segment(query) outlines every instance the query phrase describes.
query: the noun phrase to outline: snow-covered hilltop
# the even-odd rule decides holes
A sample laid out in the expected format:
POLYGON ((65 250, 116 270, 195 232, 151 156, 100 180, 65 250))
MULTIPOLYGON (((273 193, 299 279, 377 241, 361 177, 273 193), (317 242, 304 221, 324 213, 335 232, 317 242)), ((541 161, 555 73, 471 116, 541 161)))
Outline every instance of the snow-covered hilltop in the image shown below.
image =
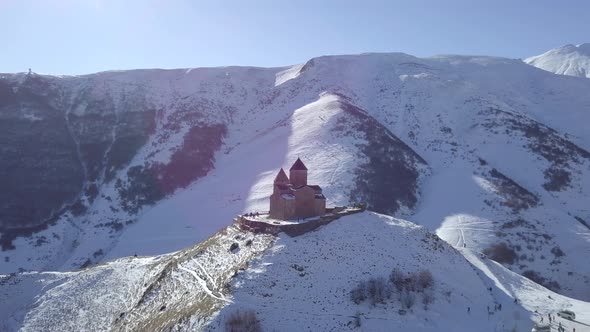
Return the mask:
POLYGON ((551 50, 540 55, 531 57, 524 60, 527 63, 536 67, 558 74, 573 76, 590 78, 590 43, 582 43, 584 44, 574 45, 570 44, 551 50))
MULTIPOLYGON (((28 331, 48 330, 177 331, 223 331, 237 312, 253 314, 263 331, 344 331, 388 331, 401 329, 415 331, 495 331, 526 330, 548 314, 567 309, 578 313, 577 321, 589 321, 590 304, 566 298, 548 290, 490 260, 474 255, 467 249, 456 250, 424 228, 406 221, 370 212, 365 212, 340 218, 323 227, 299 236, 256 234, 241 230, 234 224, 200 244, 172 254, 149 258, 141 257, 120 259, 76 272, 60 273, 50 272, 17 274, 1 279, 0 295, 14 300, 0 303, 0 329, 28 331)), ((569 327, 584 332, 584 324, 558 320, 569 327)))

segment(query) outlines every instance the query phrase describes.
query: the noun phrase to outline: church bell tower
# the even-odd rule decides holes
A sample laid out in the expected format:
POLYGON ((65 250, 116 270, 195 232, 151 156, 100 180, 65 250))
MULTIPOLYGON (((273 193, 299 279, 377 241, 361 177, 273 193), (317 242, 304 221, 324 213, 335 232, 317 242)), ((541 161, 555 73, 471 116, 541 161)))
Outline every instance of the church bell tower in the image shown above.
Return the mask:
POLYGON ((307 185, 307 168, 302 161, 298 158, 295 162, 290 169, 290 174, 289 178, 291 183, 295 188, 307 185))

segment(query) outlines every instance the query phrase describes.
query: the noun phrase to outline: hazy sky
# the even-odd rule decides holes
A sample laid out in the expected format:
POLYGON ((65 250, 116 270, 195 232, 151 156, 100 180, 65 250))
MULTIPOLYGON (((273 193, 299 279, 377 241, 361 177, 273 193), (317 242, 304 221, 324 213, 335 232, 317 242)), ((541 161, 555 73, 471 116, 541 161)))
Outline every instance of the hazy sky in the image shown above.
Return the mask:
POLYGON ((481 54, 520 58, 539 54, 549 49, 567 44, 590 42, 590 0, 409 0, 405 1, 385 0, 283 0, 237 0, 233 1, 161 0, 0 0, 0 72, 21 72, 30 68, 37 73, 60 74, 79 74, 114 69, 147 68, 171 68, 232 65, 277 66, 300 63, 318 55, 372 52, 402 52, 420 56, 440 54, 481 54))

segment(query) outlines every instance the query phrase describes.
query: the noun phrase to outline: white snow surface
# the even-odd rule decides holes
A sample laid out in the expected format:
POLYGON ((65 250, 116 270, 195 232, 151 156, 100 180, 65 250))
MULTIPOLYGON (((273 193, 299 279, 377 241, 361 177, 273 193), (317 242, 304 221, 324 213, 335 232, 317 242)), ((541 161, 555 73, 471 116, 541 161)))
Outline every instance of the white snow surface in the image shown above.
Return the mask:
POLYGON ((583 43, 585 44, 574 45, 570 44, 551 50, 539 55, 527 58, 524 61, 529 64, 539 68, 556 74, 590 78, 590 43, 583 43))
POLYGON ((10 300, 0 302, 0 328, 4 331, 28 331, 51 330, 71 331, 138 330, 172 330, 177 331, 224 330, 226 318, 237 310, 254 310, 264 330, 297 331, 494 331, 527 331, 544 315, 566 309, 576 312, 576 321, 556 320, 554 329, 560 321, 568 330, 590 331, 590 303, 574 300, 555 293, 515 273, 467 248, 456 249, 429 233, 427 229, 407 221, 367 211, 343 217, 314 231, 293 238, 281 233, 276 238, 269 235, 255 235, 231 226, 198 245, 176 253, 154 257, 124 258, 75 272, 28 272, 0 278, 0 296, 10 300), (394 267, 406 273, 427 270, 432 273, 434 281, 432 292, 434 300, 425 310, 420 292, 411 292, 417 297, 414 306, 400 315, 401 305, 396 292, 384 303, 373 305, 367 302, 356 304, 350 299, 350 290, 363 280, 378 277, 387 278, 394 267), (361 327, 356 329, 352 323, 356 314, 361 317, 361 327), (228 251, 230 243, 240 243, 236 251, 228 251), (502 310, 493 310, 497 304, 502 304, 502 310))
MULTIPOLYGON (((590 318, 590 303, 568 299, 542 287, 488 259, 482 259, 468 249, 457 250, 437 239, 429 236, 425 229, 409 222, 370 212, 346 216, 317 231, 295 238, 283 236, 243 273, 233 280, 231 301, 208 327, 212 330, 223 330, 226 317, 237 310, 255 310, 264 330, 299 331, 354 331, 353 317, 360 313, 362 331, 509 331, 513 329, 526 332, 543 315, 565 309, 580 313, 577 320, 587 323, 590 318), (422 294, 416 292, 416 305, 404 315, 397 313, 402 307, 395 292, 390 300, 374 306, 368 303, 354 304, 350 298, 350 292, 360 281, 375 277, 388 277, 394 267, 408 273, 427 269, 434 277, 434 302, 425 310, 421 300, 422 294), (492 310, 498 304, 502 304, 502 311, 492 310), (492 314, 488 314, 488 305, 492 314)), ((576 327, 576 331, 590 331, 587 325, 561 320, 566 327, 576 327)))
MULTIPOLYGON (((215 157, 215 168, 206 175, 154 205, 145 207, 136 216, 125 213, 118 205, 114 181, 101 186, 99 196, 82 218, 66 215, 55 225, 35 235, 49 240, 37 246, 35 238, 19 238, 13 242, 17 249, 0 253, 0 273, 16 272, 20 268, 28 270, 69 271, 88 259, 95 263, 132 255, 160 255, 183 249, 207 238, 231 222, 234 216, 241 213, 267 210, 273 180, 280 167, 288 169, 299 155, 309 168, 309 183, 322 186, 329 206, 349 204, 354 172, 365 160, 359 156, 359 144, 366 143, 365 137, 354 132, 344 136, 335 135, 334 130, 343 116, 342 104, 346 102, 359 107, 403 141, 427 162, 431 172, 420 170, 419 199, 414 208, 404 207, 398 215, 424 226, 454 246, 480 252, 493 243, 509 240, 523 247, 518 256, 527 255, 509 268, 518 272, 533 270, 560 284, 562 293, 585 300, 590 300, 590 265, 586 264, 590 249, 590 230, 577 221, 574 216, 590 222, 590 160, 580 156, 568 160, 564 168, 571 173, 571 184, 558 191, 546 191, 546 171, 553 164, 534 149, 536 143, 530 131, 514 129, 511 121, 522 121, 552 128, 557 138, 590 151, 590 81, 541 71, 517 60, 491 57, 443 56, 420 58, 400 53, 319 57, 290 68, 250 68, 238 67, 124 71, 63 78, 73 85, 95 84, 92 93, 126 96, 141 95, 164 114, 156 123, 156 132, 126 168, 116 176, 124 181, 128 168, 146 160, 166 162, 181 142, 185 127, 171 136, 164 128, 165 123, 182 109, 181 104, 195 103, 205 110, 205 122, 226 124, 228 133, 215 157), (536 206, 515 212, 504 205, 509 200, 486 174, 494 168, 540 199, 536 206), (119 233, 95 227, 102 222, 134 220, 119 233), (536 229, 502 226, 519 218, 524 219, 536 229), (551 250, 558 246, 566 254, 555 258, 551 250), (531 250, 522 235, 538 241, 531 250), (496 108, 503 113, 485 113, 496 108), (550 238, 539 245, 544 234, 550 238)), ((562 142, 557 151, 569 146, 562 142)))

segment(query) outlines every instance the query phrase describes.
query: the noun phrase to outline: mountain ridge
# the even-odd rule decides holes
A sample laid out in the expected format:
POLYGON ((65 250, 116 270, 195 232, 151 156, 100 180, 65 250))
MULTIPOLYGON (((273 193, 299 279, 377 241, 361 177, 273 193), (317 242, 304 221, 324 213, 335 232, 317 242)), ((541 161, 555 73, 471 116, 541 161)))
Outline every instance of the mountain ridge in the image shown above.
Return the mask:
POLYGON ((238 67, 189 70, 128 72, 65 79, 30 76, 28 81, 3 79, 2 122, 10 129, 41 126, 26 136, 27 130, 12 131, 11 139, 18 139, 3 154, 17 152, 18 158, 7 158, 18 163, 41 155, 35 146, 23 156, 20 142, 38 138, 49 119, 70 128, 44 140, 60 147, 58 136, 70 143, 68 158, 86 181, 72 184, 76 204, 60 214, 54 224, 29 236, 16 236, 10 240, 15 249, 2 251, 1 273, 24 270, 69 270, 136 253, 157 255, 181 249, 208 237, 238 213, 266 210, 272 174, 301 155, 311 170, 310 180, 323 186, 330 205, 346 205, 356 200, 384 199, 383 211, 421 223, 453 245, 468 245, 481 252, 503 242, 518 258, 504 264, 519 273, 544 276, 536 281, 557 287, 553 281, 560 280, 560 293, 587 299, 590 295, 581 291, 589 278, 578 251, 587 245, 587 230, 575 219, 590 220, 583 202, 588 196, 588 159, 583 152, 590 148, 590 138, 584 124, 590 102, 588 81, 545 73, 514 59, 460 56, 419 58, 403 54, 369 54, 360 56, 328 56, 311 59, 303 65, 267 69, 238 67), (415 205, 391 197, 398 180, 361 182, 382 170, 394 170, 392 158, 414 175, 398 194, 415 196, 415 205), (361 119, 346 111, 347 106, 361 110, 361 119), (557 257, 550 251, 557 246, 565 255, 557 257), (532 244, 534 237, 543 237, 541 243, 532 244), (531 250, 519 243, 528 239, 531 250))
POLYGON ((550 50, 540 55, 527 58, 524 62, 544 70, 552 72, 556 74, 566 75, 580 77, 590 78, 590 43, 577 44, 579 45, 568 44, 564 46, 550 50))

